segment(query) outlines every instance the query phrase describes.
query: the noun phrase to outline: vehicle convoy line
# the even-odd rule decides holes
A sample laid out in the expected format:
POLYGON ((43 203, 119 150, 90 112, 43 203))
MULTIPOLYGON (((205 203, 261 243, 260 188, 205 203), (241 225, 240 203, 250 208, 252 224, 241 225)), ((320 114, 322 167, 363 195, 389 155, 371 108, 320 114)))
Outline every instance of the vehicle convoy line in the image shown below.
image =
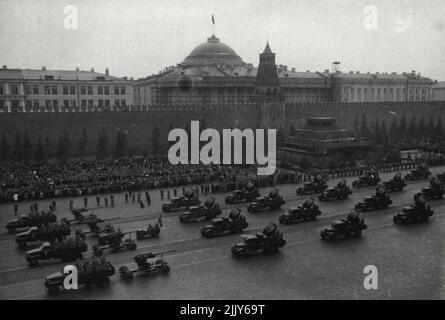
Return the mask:
MULTIPOLYGON (((146 245, 139 245, 134 252, 142 251, 152 248, 158 248, 163 246, 167 246, 177 244, 183 244, 189 242, 199 241, 201 240, 206 241, 208 240, 201 237, 192 237, 194 238, 183 239, 165 242, 157 243, 153 243, 146 245)), ((317 219, 317 221, 330 220, 349 214, 350 210, 346 211, 343 211, 339 213, 328 215, 323 215, 317 219)), ((389 212, 396 212, 410 203, 405 203, 394 206, 378 211, 382 213, 389 212)), ((0 271, 0 275, 2 275, 13 272, 21 271, 29 269, 27 265, 25 266, 3 270, 0 271)), ((248 233, 257 232, 262 230, 263 226, 259 227, 256 227, 244 229, 248 233)), ((282 225, 281 227, 288 229, 296 225, 292 225, 286 226, 282 225)), ((55 262, 50 264, 53 265, 61 264, 61 262, 55 262)), ((443 216, 440 214, 435 214, 434 217, 443 216)), ((86 251, 89 252, 94 252, 91 248, 86 251)), ((439 206, 442 205, 443 200, 439 204, 439 206)), ((366 214, 372 214, 372 212, 367 212, 366 214)))
MULTIPOLYGON (((180 264, 174 265, 174 269, 187 268, 187 267, 194 266, 207 263, 211 263, 231 258, 231 254, 227 254, 209 259, 204 259, 184 264, 180 264)), ((5 292, 9 289, 26 285, 29 284, 31 288, 33 283, 36 284, 42 280, 39 279, 30 279, 32 280, 25 281, 4 286, 0 286, 1 291, 5 292)), ((286 247, 292 247, 298 245, 303 245, 317 241, 321 241, 319 237, 314 237, 309 239, 287 243, 284 248, 280 252, 286 255, 286 247)), ((394 223, 384 223, 386 224, 377 225, 370 227, 368 227, 368 231, 372 231, 394 226, 394 223)), ((41 292, 20 296, 15 297, 11 297, 11 299, 22 299, 42 296, 44 293, 43 289, 41 292)), ((431 220, 442 220, 439 218, 445 216, 445 213, 439 214, 431 218, 431 220)), ((173 255, 177 257, 186 254, 190 254, 190 250, 186 252, 183 252, 173 255)), ((127 265, 128 264, 123 264, 115 265, 116 270, 123 265, 127 265)), ((203 248, 195 251, 202 251, 207 250, 210 248, 203 248)))

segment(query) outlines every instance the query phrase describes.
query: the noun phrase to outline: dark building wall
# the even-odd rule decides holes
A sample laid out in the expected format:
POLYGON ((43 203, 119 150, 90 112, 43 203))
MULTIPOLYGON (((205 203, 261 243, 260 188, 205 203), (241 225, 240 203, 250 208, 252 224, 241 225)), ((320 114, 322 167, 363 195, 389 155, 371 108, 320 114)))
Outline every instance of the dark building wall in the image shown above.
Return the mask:
MULTIPOLYGON (((54 150, 60 136, 68 135, 71 145, 70 152, 76 152, 78 142, 83 130, 86 129, 88 141, 87 154, 95 155, 98 137, 98 132, 104 128, 108 135, 110 154, 114 154, 116 134, 119 129, 128 133, 129 148, 133 154, 146 154, 152 152, 152 137, 153 129, 157 126, 161 132, 160 142, 165 151, 168 145, 167 137, 170 127, 177 128, 184 128, 193 120, 204 120, 206 127, 218 129, 229 128, 259 128, 261 116, 260 107, 254 104, 242 106, 223 106, 217 107, 187 106, 178 111, 152 111, 106 112, 60 112, 46 113, 42 112, 30 113, 0 113, 0 134, 4 132, 11 146, 18 131, 22 136, 26 130, 32 142, 49 137, 54 150)), ((266 104, 262 106, 263 116, 270 117, 269 127, 279 128, 280 124, 284 123, 284 133, 288 133, 292 123, 296 128, 303 125, 306 118, 312 116, 333 116, 340 127, 352 129, 356 116, 360 119, 365 114, 370 124, 378 117, 381 121, 385 119, 388 131, 394 117, 399 118, 405 114, 407 125, 413 115, 419 120, 422 116, 427 123, 432 116, 435 124, 438 118, 442 116, 442 123, 445 124, 445 102, 438 102, 388 103, 307 103, 289 104, 283 105, 276 102, 269 110, 266 104)))

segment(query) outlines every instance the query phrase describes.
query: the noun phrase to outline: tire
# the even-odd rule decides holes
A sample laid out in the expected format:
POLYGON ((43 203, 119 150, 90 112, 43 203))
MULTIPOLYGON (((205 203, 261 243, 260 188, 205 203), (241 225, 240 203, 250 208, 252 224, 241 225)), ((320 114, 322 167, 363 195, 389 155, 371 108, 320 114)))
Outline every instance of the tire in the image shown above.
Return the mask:
POLYGON ((37 259, 31 259, 33 260, 29 260, 29 266, 32 267, 37 267, 39 264, 39 260, 37 259))
POLYGON ((59 286, 52 286, 48 288, 48 294, 51 295, 56 295, 60 293, 60 289, 59 286))
POLYGON ((165 275, 169 274, 170 269, 169 265, 165 264, 161 267, 161 272, 165 275))
POLYGON ((17 244, 20 249, 25 249, 27 247, 26 242, 18 242, 17 244))
POLYGON ((138 245, 134 242, 132 242, 128 244, 127 247, 130 251, 132 251, 136 250, 137 246, 138 245))

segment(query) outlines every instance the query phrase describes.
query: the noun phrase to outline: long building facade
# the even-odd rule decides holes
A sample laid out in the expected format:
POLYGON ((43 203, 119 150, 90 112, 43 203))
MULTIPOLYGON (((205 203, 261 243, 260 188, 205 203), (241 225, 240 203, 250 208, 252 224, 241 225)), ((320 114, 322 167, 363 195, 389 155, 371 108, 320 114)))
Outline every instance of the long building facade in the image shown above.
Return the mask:
MULTIPOLYGON (((179 64, 166 68, 158 74, 149 76, 135 81, 134 89, 135 95, 134 100, 136 104, 146 105, 155 104, 206 104, 245 103, 251 101, 255 94, 255 85, 258 69, 253 64, 244 62, 231 47, 223 43, 213 35, 205 42, 199 45, 179 64)), ((413 71, 401 74, 391 73, 371 73, 331 71, 327 69, 321 72, 313 72, 309 71, 301 72, 282 64, 276 67, 281 92, 285 102, 370 102, 393 101, 432 101, 432 80, 413 71)), ((269 43, 265 51, 270 49, 269 43)))
MULTIPOLYGON (((48 70, 44 67, 40 70, 18 69, 9 69, 5 65, 0 71, 0 112, 50 111, 58 111, 66 109, 77 111, 106 110, 119 110, 128 106, 171 105, 198 104, 202 105, 217 104, 245 104, 257 101, 256 84, 259 76, 259 68, 250 63, 245 62, 231 47, 223 43, 213 34, 207 41, 197 46, 180 64, 166 68, 157 74, 136 80, 111 76, 107 69, 105 73, 77 70, 48 70)), ((280 64, 275 64, 275 56, 268 43, 263 54, 273 56, 273 64, 277 79, 277 85, 275 89, 279 88, 281 103, 338 102, 418 102, 435 100, 437 95, 433 96, 434 81, 413 71, 401 74, 391 73, 378 73, 342 72, 335 68, 321 72, 299 71, 280 64)))
POLYGON ((40 70, 8 69, 7 65, 0 69, 0 111, 7 112, 13 112, 62 111, 67 109, 87 112, 94 109, 98 110, 110 110, 115 107, 123 107, 133 105, 133 81, 126 78, 111 77, 107 69, 105 74, 93 71, 69 70, 48 70, 44 67, 40 70))

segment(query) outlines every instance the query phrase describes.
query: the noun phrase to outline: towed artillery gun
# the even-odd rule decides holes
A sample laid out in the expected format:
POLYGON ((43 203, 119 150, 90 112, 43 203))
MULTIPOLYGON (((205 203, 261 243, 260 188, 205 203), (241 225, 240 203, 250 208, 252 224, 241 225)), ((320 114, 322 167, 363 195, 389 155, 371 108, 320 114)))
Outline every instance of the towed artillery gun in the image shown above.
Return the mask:
POLYGON ((306 195, 318 193, 322 193, 328 187, 326 183, 326 178, 324 178, 320 175, 319 175, 315 177, 314 181, 306 182, 304 183, 302 187, 297 188, 296 192, 298 196, 299 195, 306 195))
POLYGON ((367 229, 367 225, 365 223, 363 218, 361 218, 358 212, 351 212, 346 219, 342 219, 339 221, 334 221, 331 226, 326 228, 321 231, 321 239, 328 241, 332 241, 344 238, 360 237, 363 230, 367 229))
POLYGON ((263 230, 262 233, 259 232, 253 235, 246 235, 242 236, 244 242, 235 244, 231 249, 232 254, 236 257, 242 257, 261 254, 264 253, 277 253, 280 247, 284 246, 286 242, 283 237, 283 234, 278 229, 277 225, 273 223, 269 223, 263 230))
POLYGON ((401 173, 399 172, 390 180, 383 182, 383 187, 386 192, 398 191, 402 191, 404 187, 406 187, 407 184, 401 173))
POLYGON ((137 246, 136 242, 132 238, 131 240, 131 232, 125 232, 125 233, 118 229, 117 231, 105 234, 99 235, 98 240, 98 244, 93 245, 93 251, 96 256, 101 256, 104 250, 109 249, 113 252, 115 252, 125 248, 131 251, 136 250, 137 246), (125 239, 124 238, 128 233, 130 236, 129 238, 125 239))
POLYGON ((407 174, 405 176, 405 180, 410 181, 421 180, 428 179, 431 174, 430 170, 424 165, 422 165, 417 168, 413 170, 412 170, 407 174))
MULTIPOLYGON (((109 278, 115 274, 115 269, 113 265, 103 257, 91 257, 85 259, 77 260, 74 265, 77 269, 78 275, 78 285, 90 287, 93 285, 109 284, 109 278)), ((64 281, 68 274, 64 274, 63 269, 59 272, 53 273, 46 277, 45 284, 49 294, 57 294, 63 286, 64 281)))
POLYGON ((352 182, 352 186, 356 188, 366 187, 371 186, 376 186, 381 180, 377 171, 373 170, 371 170, 366 174, 361 176, 356 180, 352 182))
POLYGON ((432 178, 430 181, 430 186, 422 188, 421 191, 420 195, 426 200, 434 200, 443 199, 444 193, 444 185, 441 184, 437 178, 432 178))
POLYGON ((34 267, 38 265, 40 260, 54 260, 71 261, 82 258, 82 253, 87 251, 88 248, 86 243, 79 237, 72 237, 60 241, 54 240, 52 243, 48 242, 43 243, 40 247, 29 251, 26 254, 26 259, 30 267, 34 267))
POLYGON ((201 204, 201 202, 195 194, 194 190, 189 189, 184 195, 185 196, 178 197, 174 197, 170 202, 163 204, 161 208, 163 212, 166 212, 183 211, 188 209, 192 206, 197 206, 201 204))
POLYGON ((262 197, 257 198, 254 202, 249 203, 247 210, 250 212, 260 212, 270 210, 275 210, 280 208, 285 202, 280 194, 278 189, 274 188, 270 192, 268 196, 262 197))
POLYGON ((260 196, 260 194, 257 187, 256 187, 254 182, 250 182, 245 186, 247 187, 240 190, 234 190, 231 195, 226 196, 225 198, 225 202, 229 204, 234 204, 253 201, 258 197, 260 196))
POLYGON ((140 229, 136 230, 136 239, 141 240, 149 238, 154 238, 159 236, 161 229, 159 223, 156 223, 153 227, 150 223, 145 229, 140 229))
POLYGON ((202 236, 208 238, 217 236, 221 236, 229 234, 233 234, 243 232, 241 231, 249 226, 244 216, 241 215, 241 211, 239 208, 235 208, 230 211, 229 217, 216 218, 211 221, 211 225, 207 225, 202 228, 201 231, 202 236))
POLYGON ((222 213, 218 203, 217 204, 214 197, 209 197, 202 206, 194 206, 190 207, 188 212, 183 213, 178 217, 182 223, 197 222, 214 219, 215 218, 222 213))
POLYGON ((360 212, 378 210, 385 209, 389 207, 392 203, 392 201, 389 196, 384 190, 383 187, 378 187, 375 194, 370 197, 368 197, 364 198, 363 202, 360 202, 355 205, 355 210, 360 212))
POLYGON ((288 212, 284 214, 279 217, 279 222, 288 225, 301 222, 308 221, 315 221, 317 216, 321 215, 321 212, 318 206, 313 199, 306 199, 302 206, 294 208, 290 208, 288 212))
POLYGON ((343 179, 334 187, 329 188, 325 189, 319 197, 320 202, 321 201, 329 201, 334 200, 347 199, 352 192, 349 186, 347 185, 346 180, 343 179))
POLYGON ((30 213, 27 215, 23 215, 17 219, 13 219, 8 221, 6 227, 10 234, 22 231, 26 231, 27 228, 31 227, 35 227, 40 225, 44 225, 49 223, 53 223, 57 221, 57 217, 54 213, 50 211, 46 212, 43 211, 39 213, 30 213))
POLYGON ((26 231, 21 233, 16 234, 16 242, 19 248, 25 248, 28 242, 48 241, 50 242, 56 239, 60 241, 71 234, 71 230, 69 226, 65 223, 62 220, 59 224, 55 223, 50 223, 50 224, 31 227, 26 231))
POLYGON ((119 268, 119 271, 121 279, 128 280, 132 279, 134 274, 138 272, 148 275, 154 274, 160 272, 163 274, 169 274, 170 267, 165 259, 163 259, 163 255, 169 253, 176 252, 176 250, 172 250, 170 251, 161 252, 155 253, 148 253, 140 254, 134 257, 134 260, 137 266, 136 268, 132 268, 128 266, 123 266, 119 268), (156 259, 158 256, 161 258, 156 259))
POLYGON ((426 205, 426 200, 419 194, 414 195, 415 202, 413 205, 403 208, 401 212, 394 214, 393 219, 394 223, 399 224, 409 224, 423 222, 428 222, 429 218, 433 215, 433 211, 429 205, 426 205))
POLYGON ((88 221, 86 223, 90 231, 86 231, 76 230, 76 234, 81 235, 79 236, 84 237, 87 235, 99 236, 100 234, 116 232, 114 226, 110 224, 106 224, 104 227, 100 227, 99 224, 102 223, 114 220, 120 219, 120 217, 115 218, 111 218, 105 219, 99 218, 94 215, 94 217, 90 217, 88 221))

